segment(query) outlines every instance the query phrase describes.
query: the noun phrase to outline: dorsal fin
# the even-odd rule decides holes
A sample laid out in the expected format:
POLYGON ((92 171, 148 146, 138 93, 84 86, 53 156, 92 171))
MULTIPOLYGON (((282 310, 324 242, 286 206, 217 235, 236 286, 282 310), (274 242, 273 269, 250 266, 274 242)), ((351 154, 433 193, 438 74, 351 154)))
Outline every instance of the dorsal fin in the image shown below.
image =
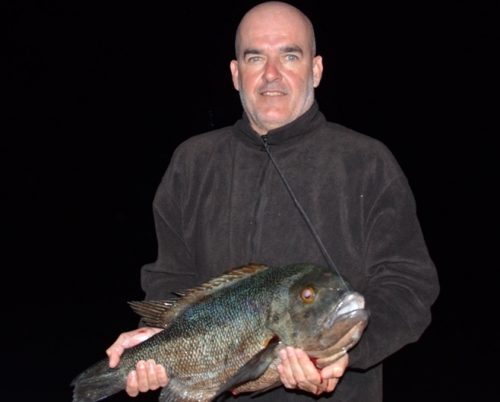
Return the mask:
POLYGON ((134 312, 140 315, 147 325, 161 328, 165 328, 171 320, 187 307, 195 303, 208 295, 213 293, 242 279, 253 275, 269 267, 264 264, 250 263, 249 264, 231 269, 225 273, 206 282, 194 288, 184 291, 176 293, 180 297, 175 300, 134 301, 128 302, 134 312))
POLYGON ((173 307, 176 303, 175 301, 159 300, 153 301, 129 301, 128 303, 135 313, 139 315, 147 326, 162 328, 165 328, 172 319, 177 315, 178 311, 173 307))

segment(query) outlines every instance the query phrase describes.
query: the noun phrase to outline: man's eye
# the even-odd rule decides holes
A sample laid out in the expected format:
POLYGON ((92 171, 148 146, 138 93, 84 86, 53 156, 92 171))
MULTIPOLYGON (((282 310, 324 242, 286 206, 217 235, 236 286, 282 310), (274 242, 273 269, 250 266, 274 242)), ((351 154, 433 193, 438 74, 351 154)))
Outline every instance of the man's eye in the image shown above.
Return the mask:
POLYGON ((260 56, 252 56, 247 59, 248 64, 249 63, 254 63, 258 62, 262 60, 262 57, 260 56))
POLYGON ((288 54, 284 56, 287 61, 295 61, 299 59, 299 57, 297 55, 293 54, 288 54))

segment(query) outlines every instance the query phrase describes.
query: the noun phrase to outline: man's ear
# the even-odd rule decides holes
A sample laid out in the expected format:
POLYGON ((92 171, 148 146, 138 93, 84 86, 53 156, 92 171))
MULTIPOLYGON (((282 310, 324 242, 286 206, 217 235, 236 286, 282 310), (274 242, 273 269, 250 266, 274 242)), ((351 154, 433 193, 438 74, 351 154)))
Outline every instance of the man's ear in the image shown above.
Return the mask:
POLYGON ((313 59, 313 82, 314 88, 318 87, 320 83, 322 76, 323 70, 322 57, 320 56, 315 56, 313 59))
POLYGON ((236 60, 231 60, 230 65, 231 74, 234 88, 238 91, 239 91, 239 80, 238 61, 236 60))

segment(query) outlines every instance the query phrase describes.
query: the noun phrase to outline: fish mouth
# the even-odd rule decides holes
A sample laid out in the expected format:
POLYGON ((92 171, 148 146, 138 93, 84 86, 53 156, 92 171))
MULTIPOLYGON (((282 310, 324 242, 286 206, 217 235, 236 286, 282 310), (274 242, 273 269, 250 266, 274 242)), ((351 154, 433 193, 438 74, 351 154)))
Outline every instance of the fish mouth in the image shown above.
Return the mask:
POLYGON ((331 314, 322 325, 323 330, 313 342, 315 344, 305 349, 309 355, 316 360, 316 366, 320 368, 332 363, 343 355, 357 343, 368 323, 369 313, 365 308, 364 296, 356 292, 349 292, 344 295, 331 314))
POLYGON ((353 315, 356 315, 356 311, 364 311, 365 306, 365 302, 364 297, 360 294, 356 292, 347 292, 335 307, 333 314, 330 315, 324 324, 325 327, 331 327, 336 321, 345 319, 353 315))

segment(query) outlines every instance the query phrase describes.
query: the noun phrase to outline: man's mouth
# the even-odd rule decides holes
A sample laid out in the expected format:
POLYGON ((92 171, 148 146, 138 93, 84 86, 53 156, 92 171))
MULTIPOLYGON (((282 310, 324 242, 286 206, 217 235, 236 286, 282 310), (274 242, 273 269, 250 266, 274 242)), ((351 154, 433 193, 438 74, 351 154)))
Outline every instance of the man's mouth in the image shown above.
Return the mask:
POLYGON ((260 90, 260 95, 265 96, 274 97, 279 96, 283 96, 287 94, 287 91, 283 89, 275 89, 277 88, 271 89, 270 88, 266 89, 260 90))

